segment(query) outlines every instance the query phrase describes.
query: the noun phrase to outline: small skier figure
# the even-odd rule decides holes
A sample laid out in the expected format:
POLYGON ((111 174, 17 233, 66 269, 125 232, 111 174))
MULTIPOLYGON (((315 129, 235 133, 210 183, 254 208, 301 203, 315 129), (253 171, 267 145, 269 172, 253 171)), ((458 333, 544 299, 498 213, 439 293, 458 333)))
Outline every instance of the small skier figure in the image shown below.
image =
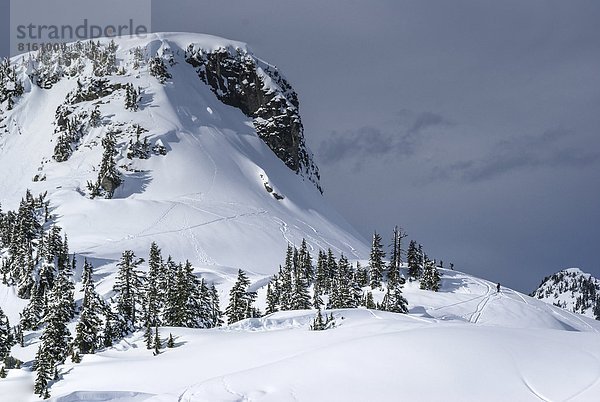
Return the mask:
POLYGON ((499 282, 497 285, 497 293, 501 292, 500 291, 501 286, 499 282))

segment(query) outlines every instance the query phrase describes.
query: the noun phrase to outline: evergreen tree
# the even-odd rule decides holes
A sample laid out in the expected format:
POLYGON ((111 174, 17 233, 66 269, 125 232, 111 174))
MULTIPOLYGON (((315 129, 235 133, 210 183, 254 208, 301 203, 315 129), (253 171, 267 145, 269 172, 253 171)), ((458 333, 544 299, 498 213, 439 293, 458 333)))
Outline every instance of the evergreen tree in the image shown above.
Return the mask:
POLYGON ((313 321, 312 325, 310 327, 311 330, 319 331, 325 329, 325 323, 322 315, 320 307, 317 312, 317 314, 313 321))
POLYGON ((34 385, 34 393, 47 400, 46 395, 49 397, 48 389, 48 385, 49 381, 53 378, 53 374, 54 368, 51 357, 47 355, 43 349, 43 345, 40 346, 36 355, 36 361, 37 371, 35 380, 34 385))
POLYGON ((266 314, 271 314, 279 310, 277 306, 279 301, 278 289, 277 278, 273 277, 271 281, 268 284, 267 288, 266 301, 267 303, 266 314))
POLYGON ((338 269, 336 260, 331 249, 328 249, 327 253, 326 270, 327 274, 326 287, 326 293, 331 293, 333 289, 333 283, 338 269))
POLYGON ((381 236, 375 232, 373 238, 369 262, 370 280, 370 285, 372 289, 381 288, 382 284, 383 277, 384 265, 383 258, 385 258, 385 254, 383 250, 382 241, 381 236))
POLYGON ((382 310, 387 311, 398 313, 408 313, 407 301, 402 294, 402 286, 399 284, 397 284, 393 287, 388 287, 381 306, 380 306, 382 310))
POLYGON ((441 280, 440 274, 434 262, 425 256, 424 258, 425 264, 423 274, 421 279, 420 288, 426 290, 439 291, 439 288, 441 280))
POLYGON ((156 326, 161 325, 160 316, 164 303, 160 289, 161 282, 165 282, 161 277, 163 274, 163 262, 160 249, 154 241, 151 245, 149 259, 149 271, 147 280, 145 284, 144 297, 145 295, 145 318, 146 326, 156 326))
POLYGON ((374 301, 373 296, 371 291, 367 291, 365 296, 364 297, 364 303, 363 301, 364 306, 368 309, 376 309, 377 307, 374 301))
POLYGON ((143 302, 143 278, 141 272, 135 269, 145 260, 136 257, 133 251, 128 250, 123 252, 121 260, 117 265, 119 269, 113 289, 116 293, 116 308, 119 315, 121 335, 125 335, 135 329, 140 319, 140 308, 143 302))
POLYGON ((402 260, 402 239, 407 236, 403 231, 396 226, 393 232, 392 247, 392 251, 388 267, 388 284, 393 287, 394 287, 401 282, 400 271, 402 260))
POLYGON ((238 276, 236 282, 230 292, 229 303, 225 311, 225 315, 227 315, 229 324, 251 317, 252 305, 256 297, 256 293, 247 291, 250 284, 250 281, 244 272, 240 269, 238 272, 238 276))
POLYGON ((25 330, 37 330, 42 322, 43 317, 45 313, 45 306, 46 304, 45 295, 36 287, 33 291, 29 302, 20 315, 20 326, 25 330))
POLYGON ((308 260, 308 265, 311 266, 310 270, 312 273, 312 265, 310 262, 310 255, 306 256, 298 252, 298 258, 294 260, 291 273, 293 281, 292 284, 292 290, 290 304, 290 310, 306 309, 310 309, 311 304, 310 301, 310 297, 308 289, 309 286, 307 277, 313 276, 311 275, 307 275, 305 266, 304 268, 300 265, 302 260, 308 260))
POLYGON ((82 308, 79 319, 75 331, 74 347, 80 352, 84 354, 94 353, 100 346, 101 341, 100 337, 102 325, 100 316, 104 307, 101 299, 96 291, 92 276, 93 272, 93 267, 86 259, 84 263, 82 279, 84 296, 83 295, 82 308))
POLYGON ((357 261, 356 266, 356 280, 359 286, 362 287, 369 285, 369 280, 368 273, 367 269, 362 267, 360 263, 360 262, 357 261))
POLYGON ((298 253, 298 265, 300 272, 300 276, 304 283, 308 286, 313 282, 315 275, 314 268, 312 262, 312 258, 309 251, 308 252, 308 247, 305 239, 303 239, 298 253))
POLYGON ((92 198, 98 196, 103 195, 107 198, 112 198, 115 190, 122 182, 121 176, 117 169, 115 158, 117 154, 115 137, 113 133, 107 133, 107 135, 102 139, 103 155, 96 184, 89 183, 88 185, 92 198))
POLYGON ((355 292, 358 286, 354 280, 355 274, 345 255, 341 255, 337 264, 336 274, 332 286, 332 290, 329 299, 328 308, 353 308, 357 306, 359 301, 355 296, 355 292))
POLYGON ((152 349, 153 345, 153 333, 151 327, 147 324, 145 328, 144 337, 145 343, 148 350, 152 349))
POLYGON ((154 354, 155 356, 159 354, 160 354, 160 350, 162 346, 161 343, 162 343, 160 337, 158 327, 155 327, 154 346, 154 354))
POLYGON ((112 310, 112 309, 108 303, 105 307, 105 313, 106 317, 102 337, 103 347, 110 347, 113 345, 113 341, 117 339, 120 335, 122 324, 119 320, 117 316, 112 310))
POLYGON ((413 280, 419 279, 421 275, 421 271, 422 267, 420 262, 421 260, 421 252, 417 246, 417 243, 411 239, 407 252, 408 274, 410 279, 413 280))
POLYGON ((167 347, 170 348, 174 348, 175 346, 174 339, 172 333, 170 333, 169 336, 167 343, 167 347))
POLYGON ((324 302, 320 294, 316 291, 313 294, 313 299, 312 304, 313 308, 318 309, 320 309, 323 305, 324 307, 324 302))
POLYGON ((211 327, 218 327, 222 326, 223 322, 222 316, 223 314, 220 308, 220 303, 218 293, 216 288, 213 283, 209 291, 210 293, 210 307, 211 305, 210 313, 211 323, 212 323, 211 327))
POLYGON ((0 362, 4 361, 5 358, 9 356, 11 348, 15 343, 15 341, 10 325, 8 318, 0 307, 0 362))
POLYGON ((3 365, 0 369, 0 378, 6 378, 7 374, 7 373, 4 366, 3 365))
POLYGON ((319 250, 317 261, 317 265, 314 286, 314 292, 317 294, 322 294, 326 293, 328 289, 327 282, 328 277, 327 272, 327 258, 325 253, 321 250, 319 250))
POLYGON ((180 293, 181 307, 181 317, 180 326, 195 328, 200 328, 204 327, 202 320, 202 312, 200 288, 200 281, 193 273, 193 269, 188 260, 178 271, 177 280, 177 288, 180 293))
POLYGON ((294 309, 294 303, 293 296, 294 288, 295 268, 294 249, 288 244, 286 252, 286 256, 284 266, 280 270, 279 276, 281 281, 280 284, 280 306, 282 310, 290 310, 294 309))
POLYGON ((50 363, 52 367, 57 364, 63 363, 68 355, 68 350, 71 339, 71 334, 67 326, 73 317, 74 313, 74 306, 72 284, 64 272, 61 272, 48 298, 48 310, 44 319, 45 327, 40 337, 41 344, 40 348, 40 352, 50 363))

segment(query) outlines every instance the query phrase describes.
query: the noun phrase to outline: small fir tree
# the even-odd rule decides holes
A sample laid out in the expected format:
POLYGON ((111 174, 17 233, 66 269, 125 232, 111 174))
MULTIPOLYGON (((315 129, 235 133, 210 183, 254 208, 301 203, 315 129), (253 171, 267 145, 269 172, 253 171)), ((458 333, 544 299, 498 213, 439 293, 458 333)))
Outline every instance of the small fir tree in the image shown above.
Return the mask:
POLYGON ((375 232, 373 238, 369 262, 370 280, 370 285, 372 289, 381 288, 383 279, 384 265, 383 258, 385 258, 385 254, 383 250, 382 241, 381 236, 375 232))

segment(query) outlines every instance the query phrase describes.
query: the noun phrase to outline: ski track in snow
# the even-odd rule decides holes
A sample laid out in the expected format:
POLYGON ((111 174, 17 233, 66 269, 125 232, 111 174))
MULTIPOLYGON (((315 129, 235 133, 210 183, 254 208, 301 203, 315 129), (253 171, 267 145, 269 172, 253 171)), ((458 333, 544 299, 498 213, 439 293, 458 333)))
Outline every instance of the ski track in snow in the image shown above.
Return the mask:
POLYGON ((546 402, 551 402, 551 400, 546 398, 539 393, 539 392, 535 390, 528 380, 524 377, 523 377, 521 373, 521 379, 523 383, 528 389, 532 394, 540 400, 546 402))
POLYGON ((483 285, 488 289, 485 295, 483 295, 484 299, 477 305, 475 313, 474 311, 469 319, 470 322, 476 324, 479 320, 492 295, 492 287, 487 283, 483 281, 477 279, 476 282, 483 285))

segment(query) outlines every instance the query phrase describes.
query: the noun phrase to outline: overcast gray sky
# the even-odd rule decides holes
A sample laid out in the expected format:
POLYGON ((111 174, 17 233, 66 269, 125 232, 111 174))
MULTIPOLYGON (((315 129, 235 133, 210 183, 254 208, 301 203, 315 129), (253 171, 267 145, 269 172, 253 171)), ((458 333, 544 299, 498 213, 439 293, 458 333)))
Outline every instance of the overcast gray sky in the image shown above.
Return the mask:
MULTIPOLYGON (((212 1, 172 0, 153 3, 153 31, 187 31, 207 33, 247 42, 258 56, 278 66, 298 91, 307 140, 317 157, 327 198, 366 238, 376 229, 388 238, 394 224, 399 224, 433 256, 460 269, 528 292, 534 289, 544 276, 573 265, 600 276, 600 202, 600 1, 478 1, 226 0, 212 1)), ((7 54, 6 44, 1 43, 0 53, 7 54)), ((7 7, 0 7, 2 17, 7 7)))

